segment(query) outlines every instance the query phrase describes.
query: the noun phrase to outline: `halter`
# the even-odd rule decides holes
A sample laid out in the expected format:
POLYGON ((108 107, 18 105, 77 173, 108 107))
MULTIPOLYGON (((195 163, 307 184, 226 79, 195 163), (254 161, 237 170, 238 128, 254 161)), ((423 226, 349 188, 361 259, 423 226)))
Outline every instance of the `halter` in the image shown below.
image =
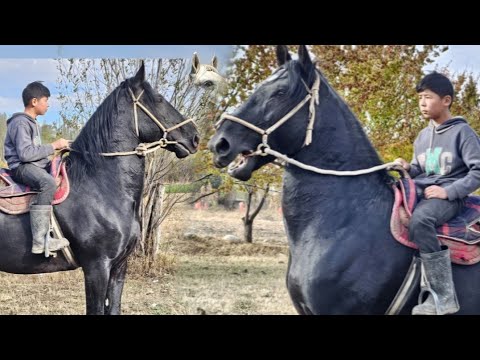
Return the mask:
POLYGON ((247 155, 249 157, 258 155, 263 156, 271 155, 281 160, 306 170, 325 175, 348 176, 353 176, 366 174, 385 169, 395 169, 403 173, 407 172, 402 168, 400 163, 392 162, 380 165, 367 169, 351 171, 344 171, 328 170, 319 168, 309 165, 300 162, 272 149, 268 143, 268 136, 276 130, 295 114, 309 101, 309 121, 307 126, 305 140, 303 146, 309 146, 312 142, 316 106, 319 104, 320 74, 315 69, 315 80, 310 90, 302 78, 302 81, 307 91, 305 98, 290 111, 273 125, 265 130, 258 127, 244 120, 229 114, 223 114, 220 119, 215 125, 216 130, 220 127, 224 120, 230 120, 246 127, 258 133, 262 136, 262 141, 258 146, 256 150, 247 155))
POLYGON ((193 118, 187 119, 169 128, 167 128, 139 101, 144 92, 144 90, 135 98, 133 91, 128 87, 129 94, 131 95, 133 101, 135 130, 137 137, 139 137, 138 116, 138 112, 137 107, 143 110, 148 116, 163 132, 163 136, 159 141, 148 143, 141 143, 132 151, 104 153, 100 153, 100 155, 109 157, 110 156, 126 156, 131 155, 146 156, 146 154, 153 152, 161 148, 163 148, 171 144, 177 144, 179 142, 167 140, 168 133, 190 122, 196 127, 196 125, 193 118))
POLYGON ((225 119, 238 123, 262 135, 262 143, 258 145, 257 149, 258 150, 251 155, 257 155, 264 156, 268 155, 266 150, 271 148, 268 143, 268 136, 282 125, 301 109, 310 100, 309 109, 309 123, 307 127, 304 145, 308 146, 312 141, 312 135, 315 118, 315 106, 319 104, 320 75, 315 71, 316 77, 311 89, 310 90, 302 78, 302 81, 307 91, 307 94, 304 99, 289 112, 268 129, 264 130, 240 118, 227 114, 223 114, 220 119, 215 125, 217 129, 225 119))

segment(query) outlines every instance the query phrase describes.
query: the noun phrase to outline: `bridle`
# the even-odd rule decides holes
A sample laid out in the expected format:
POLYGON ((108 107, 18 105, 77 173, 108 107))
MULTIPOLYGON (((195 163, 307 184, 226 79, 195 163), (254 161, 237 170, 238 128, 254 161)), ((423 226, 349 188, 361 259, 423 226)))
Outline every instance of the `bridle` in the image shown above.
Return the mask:
POLYGON ((214 126, 218 129, 224 120, 229 120, 240 124, 258 133, 262 136, 262 141, 251 155, 257 155, 264 156, 268 155, 267 150, 271 149, 268 143, 268 136, 276 130, 300 110, 306 103, 310 101, 309 108, 309 123, 307 127, 304 145, 308 146, 312 140, 312 135, 315 118, 315 108, 319 103, 320 76, 316 70, 316 77, 311 89, 308 87, 302 79, 307 91, 307 94, 304 99, 285 115, 269 128, 264 130, 244 120, 229 114, 223 114, 220 119, 214 126))
MULTIPOLYGON (((193 118, 186 119, 180 123, 168 128, 163 125, 140 101, 140 99, 144 92, 143 89, 137 98, 129 86, 128 90, 133 100, 134 120, 135 132, 138 138, 139 137, 138 116, 138 108, 142 109, 145 113, 163 132, 162 138, 158 141, 147 143, 141 143, 132 151, 119 152, 99 153, 100 155, 108 157, 115 156, 126 156, 131 155, 146 156, 146 154, 156 151, 160 148, 164 148, 169 145, 178 143, 177 141, 167 140, 167 137, 170 132, 183 126, 191 122, 196 128, 196 125, 193 118)), ((70 149, 76 152, 81 152, 74 149, 70 149)))
POLYGON ((351 171, 342 171, 322 169, 309 165, 300 162, 272 149, 268 143, 268 136, 276 130, 294 115, 309 101, 309 122, 307 126, 304 146, 310 145, 312 141, 316 107, 319 103, 320 77, 318 70, 315 70, 315 80, 311 88, 301 79, 307 91, 307 94, 302 101, 274 124, 267 129, 262 129, 238 117, 224 113, 215 125, 217 130, 225 120, 235 122, 252 130, 258 133, 262 136, 262 142, 258 145, 256 151, 252 150, 246 157, 257 156, 264 156, 271 155, 281 160, 306 170, 325 175, 348 176, 353 176, 366 174, 385 169, 393 169, 401 171, 401 169, 397 169, 400 164, 396 162, 392 162, 376 166, 366 169, 351 171))

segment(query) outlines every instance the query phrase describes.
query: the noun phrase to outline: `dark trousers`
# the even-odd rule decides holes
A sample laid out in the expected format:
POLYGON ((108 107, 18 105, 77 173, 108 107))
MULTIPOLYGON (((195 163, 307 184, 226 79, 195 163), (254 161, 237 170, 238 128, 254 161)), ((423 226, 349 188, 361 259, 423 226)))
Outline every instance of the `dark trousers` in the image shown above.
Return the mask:
POLYGON ((464 205, 465 199, 457 199, 453 201, 435 198, 431 199, 422 198, 412 214, 409 226, 409 236, 411 241, 418 245, 421 253, 431 253, 441 251, 441 247, 436 235, 436 227, 440 226, 447 222, 459 214, 460 211, 464 205))
POLYGON ((39 205, 52 205, 52 204, 56 190, 56 184, 54 178, 49 173, 50 164, 44 169, 28 163, 20 165, 11 171, 13 179, 17 182, 30 186, 32 190, 41 192, 37 196, 34 204, 39 205))

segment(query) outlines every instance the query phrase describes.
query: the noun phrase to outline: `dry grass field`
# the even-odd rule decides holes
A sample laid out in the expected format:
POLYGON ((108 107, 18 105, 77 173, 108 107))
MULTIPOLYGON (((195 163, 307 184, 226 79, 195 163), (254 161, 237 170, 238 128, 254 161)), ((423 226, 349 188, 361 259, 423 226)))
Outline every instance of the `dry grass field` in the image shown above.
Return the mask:
MULTIPOLYGON (((240 212, 217 209, 207 210, 195 210, 191 207, 183 206, 175 209, 162 226, 163 239, 158 267, 152 274, 143 274, 141 260, 131 258, 123 295, 122 314, 147 314, 151 315, 178 314, 296 314, 285 287, 285 277, 287 265, 287 243, 280 214, 274 210, 261 211, 254 224, 254 244, 224 240, 225 235, 234 235, 241 239, 244 232, 240 212)), ((85 314, 85 298, 82 269, 75 271, 51 274, 29 275, 14 275, 0 272, 0 314, 85 314)))

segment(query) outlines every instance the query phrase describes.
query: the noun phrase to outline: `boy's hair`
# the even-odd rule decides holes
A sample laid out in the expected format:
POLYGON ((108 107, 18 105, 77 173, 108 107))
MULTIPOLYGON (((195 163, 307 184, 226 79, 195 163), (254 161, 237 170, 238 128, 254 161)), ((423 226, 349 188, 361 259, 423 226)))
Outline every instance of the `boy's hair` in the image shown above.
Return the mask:
POLYGON ((426 90, 430 90, 438 95, 442 98, 448 95, 451 97, 453 104, 454 96, 454 89, 452 84, 450 80, 444 75, 435 71, 425 76, 425 77, 420 81, 416 87, 416 92, 418 93, 426 90))
POLYGON ((51 96, 49 89, 45 86, 39 81, 35 81, 27 85, 25 89, 23 90, 22 95, 23 102, 25 107, 27 107, 32 99, 35 98, 39 99, 43 97, 47 97, 47 98, 51 96))

